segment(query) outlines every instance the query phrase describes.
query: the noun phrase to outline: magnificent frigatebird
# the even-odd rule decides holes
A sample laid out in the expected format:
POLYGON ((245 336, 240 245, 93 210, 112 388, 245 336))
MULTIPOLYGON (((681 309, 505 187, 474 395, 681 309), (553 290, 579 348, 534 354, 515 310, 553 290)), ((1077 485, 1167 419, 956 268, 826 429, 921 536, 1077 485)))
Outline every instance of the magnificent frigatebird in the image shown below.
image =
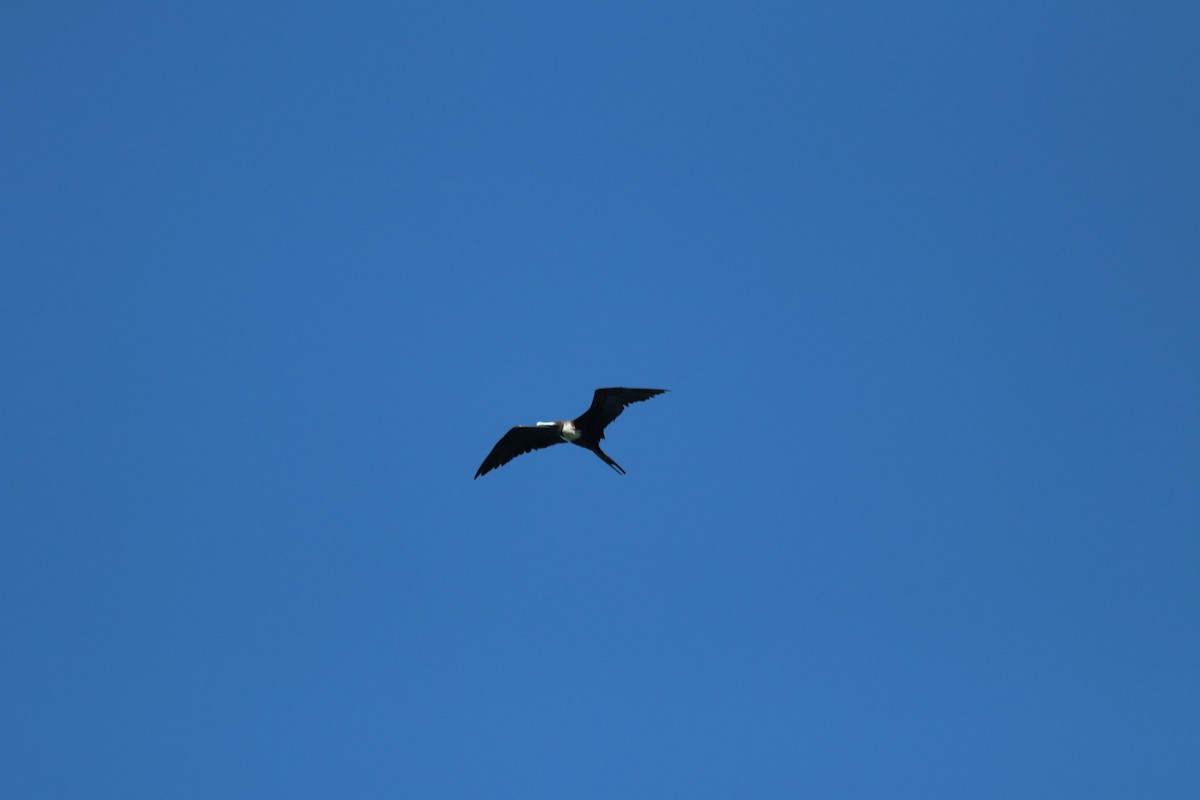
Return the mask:
POLYGON ((590 450, 621 475, 626 471, 600 449, 599 443, 604 437, 604 429, 630 404, 649 399, 668 390, 613 387, 596 389, 591 406, 582 415, 571 421, 538 422, 533 426, 516 426, 509 430, 497 443, 478 469, 475 478, 503 465, 522 454, 565 442, 569 442, 590 450))

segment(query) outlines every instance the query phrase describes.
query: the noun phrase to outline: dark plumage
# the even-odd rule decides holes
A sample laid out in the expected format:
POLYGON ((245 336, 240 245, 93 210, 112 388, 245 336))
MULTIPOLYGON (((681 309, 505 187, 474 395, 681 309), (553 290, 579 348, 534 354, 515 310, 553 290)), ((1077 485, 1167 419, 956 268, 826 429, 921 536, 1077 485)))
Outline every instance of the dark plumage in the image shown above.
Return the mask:
POLYGON ((569 442, 590 450, 621 475, 626 471, 601 450, 599 443, 604 437, 604 430, 629 404, 646 400, 667 391, 663 389, 648 389, 613 387, 596 389, 591 405, 583 414, 571 421, 560 421, 513 427, 500 439, 478 469, 475 478, 503 465, 520 455, 557 444, 569 442))

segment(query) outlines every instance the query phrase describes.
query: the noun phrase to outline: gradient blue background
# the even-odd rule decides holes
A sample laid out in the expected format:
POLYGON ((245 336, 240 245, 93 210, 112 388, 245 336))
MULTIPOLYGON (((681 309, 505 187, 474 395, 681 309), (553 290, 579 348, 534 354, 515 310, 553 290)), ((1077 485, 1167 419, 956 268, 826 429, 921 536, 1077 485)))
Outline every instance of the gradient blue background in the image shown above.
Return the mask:
POLYGON ((1200 797, 1200 7, 1193 3, 1042 3, 232 3, 4 4, 0 53, 0 371, 0 795, 13 798, 833 798, 1200 797), (606 448, 629 472, 624 478, 574 447, 536 453, 472 482, 478 464, 509 425, 578 415, 599 385, 667 387, 672 392, 630 409, 610 430, 606 448))

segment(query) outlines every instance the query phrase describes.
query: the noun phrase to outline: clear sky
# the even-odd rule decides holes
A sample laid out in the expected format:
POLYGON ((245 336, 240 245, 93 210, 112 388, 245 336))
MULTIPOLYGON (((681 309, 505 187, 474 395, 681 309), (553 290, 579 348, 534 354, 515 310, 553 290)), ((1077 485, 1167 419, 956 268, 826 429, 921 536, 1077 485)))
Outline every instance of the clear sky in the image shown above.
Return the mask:
POLYGON ((1200 797, 1200 7, 1195 2, 837 3, 365 3, 5 3, 0 20, 0 796, 15 798, 1105 798, 1200 797), (553 447, 471 480, 484 455, 510 426, 579 415, 598 386, 670 388, 627 411, 609 430, 605 448, 629 473, 620 477, 580 448, 553 447))

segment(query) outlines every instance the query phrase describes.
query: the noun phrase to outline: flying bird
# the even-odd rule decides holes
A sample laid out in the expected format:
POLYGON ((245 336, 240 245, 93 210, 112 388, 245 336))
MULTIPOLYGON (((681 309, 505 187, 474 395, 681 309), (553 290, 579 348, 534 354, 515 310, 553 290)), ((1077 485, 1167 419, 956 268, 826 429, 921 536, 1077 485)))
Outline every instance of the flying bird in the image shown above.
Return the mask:
POLYGON ((475 479, 523 454, 565 442, 587 448, 621 475, 626 471, 600 449, 600 440, 604 438, 604 430, 630 404, 643 401, 669 390, 653 389, 612 387, 595 390, 592 404, 583 414, 571 421, 538 422, 533 426, 516 426, 509 430, 497 443, 478 469, 475 479))

